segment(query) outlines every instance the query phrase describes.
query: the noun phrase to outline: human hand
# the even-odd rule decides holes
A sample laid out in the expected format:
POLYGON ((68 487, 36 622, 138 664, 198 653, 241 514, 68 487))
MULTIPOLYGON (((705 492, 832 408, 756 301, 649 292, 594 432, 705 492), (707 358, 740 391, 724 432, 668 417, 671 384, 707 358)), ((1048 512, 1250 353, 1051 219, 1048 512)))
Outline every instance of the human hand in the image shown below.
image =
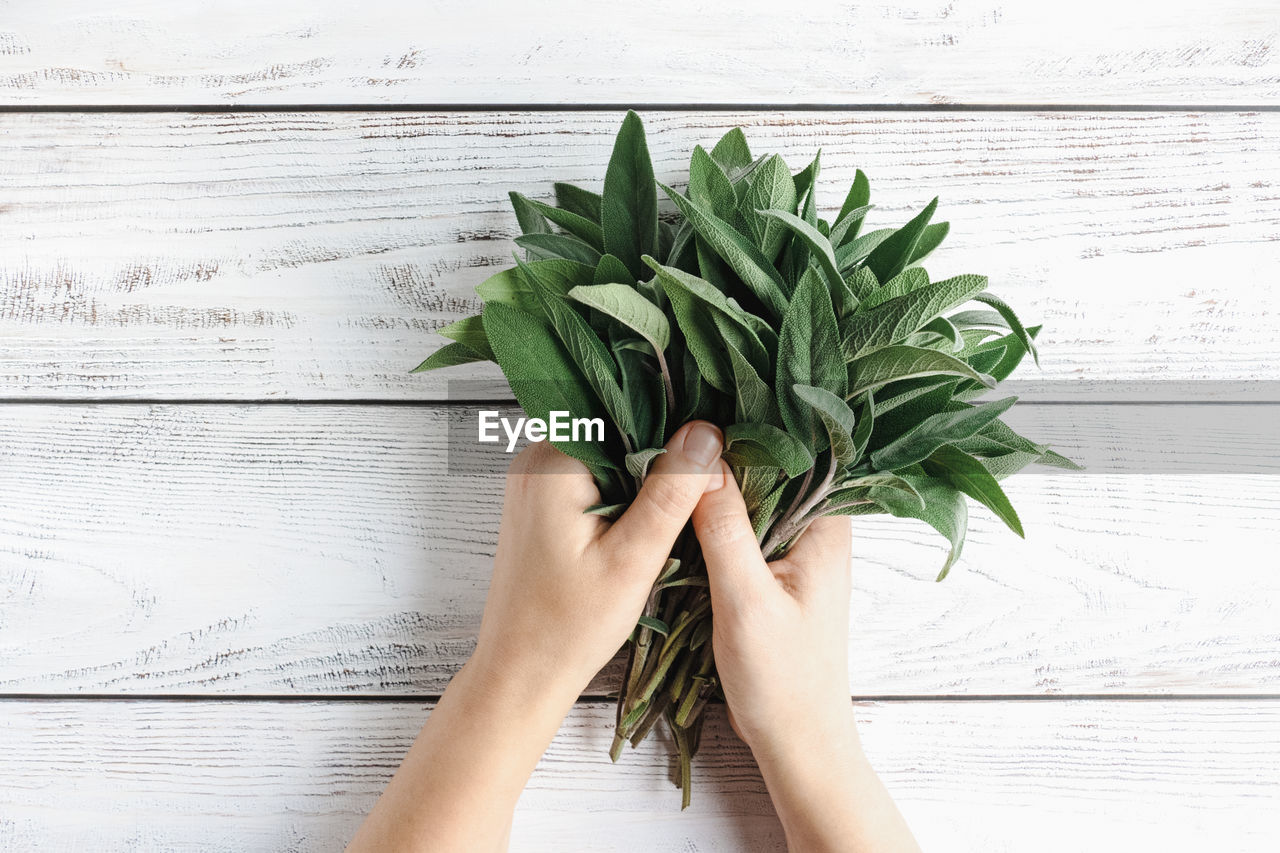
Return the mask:
POLYGON ((741 494, 725 464, 726 487, 704 497, 694 511, 693 522, 706 562, 712 601, 714 658, 734 729, 755 752, 822 747, 824 740, 844 740, 854 735, 848 678, 848 652, 851 542, 849 520, 840 516, 816 519, 785 558, 765 563, 741 494))
POLYGON ((653 463, 641 491, 623 516, 613 523, 583 511, 601 498, 584 465, 543 442, 531 445, 514 460, 508 478, 494 571, 472 665, 521 674, 551 687, 572 701, 619 649, 636 625, 652 586, 700 496, 723 483, 718 459, 722 449, 721 431, 706 422, 692 422, 677 431, 653 463))
POLYGON ((712 649, 733 727, 754 752, 792 851, 857 851, 861 853, 918 853, 918 846, 889 795, 867 761, 857 735, 848 685, 848 654, 851 540, 848 518, 820 518, 814 522, 784 558, 766 564, 749 521, 744 501, 727 465, 722 463, 724 486, 703 496, 692 517, 708 571, 713 615, 712 649))

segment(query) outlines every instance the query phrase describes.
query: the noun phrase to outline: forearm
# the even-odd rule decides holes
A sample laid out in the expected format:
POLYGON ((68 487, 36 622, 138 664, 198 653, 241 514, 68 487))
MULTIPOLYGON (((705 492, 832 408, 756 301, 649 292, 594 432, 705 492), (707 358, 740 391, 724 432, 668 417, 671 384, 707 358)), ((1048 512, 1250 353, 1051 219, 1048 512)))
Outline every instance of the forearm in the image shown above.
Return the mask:
POLYGON ((802 731, 777 743, 755 749, 756 757, 783 826, 791 853, 825 853, 831 851, 866 853, 918 853, 919 849, 902 816, 864 754, 850 712, 847 718, 822 732, 802 731))
POLYGON ((498 668, 474 657, 453 679, 394 777, 348 849, 354 851, 485 851, 505 849, 513 810, 524 785, 573 702, 575 693, 513 672, 513 667, 498 668))

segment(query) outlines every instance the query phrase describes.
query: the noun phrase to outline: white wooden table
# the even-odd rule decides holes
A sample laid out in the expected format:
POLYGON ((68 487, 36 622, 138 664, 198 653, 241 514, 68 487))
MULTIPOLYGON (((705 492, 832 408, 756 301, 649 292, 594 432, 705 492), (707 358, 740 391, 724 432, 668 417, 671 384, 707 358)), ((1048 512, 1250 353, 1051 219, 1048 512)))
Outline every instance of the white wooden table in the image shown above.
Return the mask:
MULTIPOLYGON (((1094 464, 1087 474, 1033 473, 1010 483, 1029 534, 1024 543, 978 512, 962 566, 934 585, 940 545, 907 521, 858 521, 851 678, 868 748, 928 851, 1275 850, 1280 832, 1280 406, 1280 204, 1280 18, 1271 2, 1032 2, 632 4, 264 3, 183 4, 0 3, 0 850, 335 850, 351 835, 474 639, 493 552, 500 481, 466 481, 444 472, 445 385, 405 371, 441 342, 432 330, 477 308, 473 286, 510 257, 509 188, 544 198, 552 180, 599 182, 622 106, 642 108, 660 179, 679 176, 689 149, 741 124, 758 150, 778 149, 798 164, 820 145, 829 187, 867 170, 885 223, 940 193, 953 236, 932 267, 989 273, 1001 293, 1046 324, 1043 373, 1032 375, 1019 423, 1094 464)), ((694 807, 681 814, 662 743, 610 765, 606 677, 571 715, 522 799, 512 847, 523 850, 776 850, 782 834, 750 757, 715 713, 696 766, 694 807)))

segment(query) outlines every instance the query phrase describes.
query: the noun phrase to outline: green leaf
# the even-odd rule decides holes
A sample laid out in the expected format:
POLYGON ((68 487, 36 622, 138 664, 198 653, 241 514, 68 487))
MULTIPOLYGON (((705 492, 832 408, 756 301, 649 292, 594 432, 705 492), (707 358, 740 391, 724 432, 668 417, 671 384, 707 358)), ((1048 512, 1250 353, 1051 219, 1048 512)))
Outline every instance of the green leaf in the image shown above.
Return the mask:
POLYGON ((600 261, 601 253, 582 239, 570 235, 546 233, 531 233, 515 238, 515 244, 529 251, 532 260, 560 258, 575 261, 593 267, 600 261))
POLYGON ((568 292, 569 298, 595 309, 613 318, 644 337, 658 353, 664 352, 670 343, 670 326, 666 316, 661 310, 632 287, 625 284, 610 283, 575 287, 568 292))
POLYGON ((744 133, 741 128, 733 128, 724 135, 712 149, 711 156, 726 172, 736 169, 744 169, 752 165, 752 156, 744 133))
POLYGON ((864 313, 857 313, 846 319, 844 324, 843 346, 846 359, 854 360, 876 350, 901 342, 910 334, 941 314, 967 301, 986 287, 986 276, 962 275, 931 284, 907 294, 890 300, 864 313))
POLYGON ((779 155, 772 155, 754 174, 742 205, 741 214, 750 235, 766 259, 772 263, 776 261, 785 243, 788 231, 781 222, 772 221, 756 212, 761 209, 793 211, 796 205, 795 184, 787 165, 779 155))
POLYGON ((861 235, 855 239, 848 240, 837 248, 836 255, 841 271, 847 274, 855 265, 864 262, 870 254, 895 233, 894 229, 879 229, 861 235))
POLYGON ((866 264, 876 275, 880 281, 888 281, 908 266, 912 259, 925 229, 937 207, 938 199, 934 198, 924 210, 904 226, 875 248, 867 258, 866 264))
POLYGON ((619 283, 633 288, 636 283, 635 278, 619 258, 606 253, 601 259, 594 272, 592 283, 596 285, 611 283, 619 283))
POLYGON ((1067 470, 1076 471, 1086 470, 1083 466, 1052 450, 1046 450, 1038 460, 1038 464, 1067 470))
POLYGON ((836 219, 837 224, 832 230, 832 243, 838 247, 848 240, 856 238, 866 210, 870 209, 869 198, 869 182, 864 172, 859 168, 855 174, 855 179, 836 219), (838 240, 836 234, 836 228, 852 216, 854 212, 862 209, 864 215, 859 215, 847 224, 844 231, 838 240))
POLYGON ((410 372, 415 373, 427 372, 436 369, 481 361, 490 360, 487 356, 478 353, 462 343, 454 342, 446 345, 436 351, 410 372))
POLYGON ((794 478, 802 474, 813 466, 813 458, 805 446, 790 434, 772 425, 756 423, 736 423, 724 429, 725 447, 724 458, 732 465, 747 467, 760 466, 783 468, 788 477, 794 478))
POLYGON ((877 389, 891 382, 935 375, 948 375, 959 376, 981 382, 990 387, 996 386, 994 380, 977 372, 966 362, 936 350, 902 345, 893 345, 874 352, 849 364, 850 386, 847 396, 851 400, 866 391, 877 389))
POLYGON ((1017 401, 1016 396, 976 406, 968 406, 952 411, 946 411, 927 417, 887 445, 872 453, 869 460, 876 470, 897 470, 921 461, 926 458, 942 445, 971 436, 1005 412, 1017 401))
POLYGON ((606 174, 602 198, 601 217, 604 250, 622 260, 637 281, 643 276, 642 255, 657 255, 659 235, 656 186, 642 122, 634 111, 629 111, 617 136, 606 174))
POLYGON ((857 449, 853 437, 855 426, 855 416, 843 399, 822 388, 798 384, 793 386, 794 395, 810 405, 820 418, 827 432, 831 451, 838 461, 846 463, 854 461, 857 456, 857 449))
POLYGON ((933 223, 925 228, 908 262, 908 266, 917 263, 935 250, 945 238, 949 232, 949 222, 933 223))
POLYGON ((525 204, 535 209, 546 219, 587 243, 598 252, 603 250, 603 238, 600 225, 596 222, 569 211, 560 209, 535 200, 529 199, 512 192, 513 203, 518 197, 525 204))
POLYGON ((930 477, 916 474, 904 474, 902 478, 908 481, 925 501, 922 509, 916 501, 907 498, 902 492, 889 489, 873 489, 874 500, 894 516, 922 520, 947 538, 951 545, 947 559, 937 578, 941 582, 961 555, 967 529, 968 513, 963 494, 949 485, 930 477))
POLYGON ((979 460, 983 467, 998 481, 1006 478, 1041 459, 1041 454, 1015 450, 1011 450, 1003 454, 986 457, 979 460))
POLYGON ((493 354, 487 340, 481 317, 477 315, 461 319, 438 330, 438 334, 464 345, 484 358, 493 361, 493 354))
POLYGON ((664 636, 668 635, 670 631, 669 625, 661 620, 650 616, 643 615, 638 617, 637 624, 641 626, 646 627, 664 636))
POLYGON ((773 393, 744 355, 733 344, 727 344, 732 369, 735 403, 735 421, 740 422, 782 424, 773 393))
POLYGON ((595 504, 590 506, 584 510, 584 514, 593 515, 615 520, 623 514, 630 505, 625 503, 619 504, 595 504))
POLYGON ((870 204, 842 213, 830 230, 829 235, 829 241, 836 249, 854 239, 855 236, 867 214, 871 209, 870 204))
POLYGON ((943 344, 954 353, 963 349, 964 343, 959 330, 944 316, 939 316, 922 327, 918 334, 926 338, 928 345, 935 345, 935 337, 937 343, 943 344))
POLYGON ((846 285, 838 267, 831 244, 818 230, 788 211, 764 209, 754 211, 759 215, 779 221, 807 246, 811 254, 817 257, 820 268, 825 276, 832 301, 842 316, 851 312, 857 305, 857 300, 846 285))
POLYGON ((792 389, 795 384, 817 386, 843 398, 847 381, 847 373, 841 354, 835 317, 828 292, 816 271, 810 268, 800 280, 783 320, 778 344, 776 392, 780 411, 788 430, 816 451, 822 444, 811 408, 797 400, 792 389))
POLYGON ((540 212, 526 197, 517 192, 509 192, 509 198, 523 234, 551 233, 552 229, 540 212))
MULTIPOLYGON (((581 372, 550 328, 535 316, 499 302, 485 304, 482 316, 487 335, 497 360, 517 400, 528 416, 549 420, 551 411, 569 411, 576 417, 606 417, 581 372)), ((598 479, 605 478, 607 469, 618 468, 609 458, 603 445, 592 442, 555 442, 558 448, 587 465, 598 479)))
POLYGON ((853 440, 855 447, 855 459, 860 459, 865 454, 872 435, 874 426, 875 404, 872 392, 868 391, 863 405, 858 414, 855 430, 853 434, 853 440))
POLYGON ((558 182, 553 184, 557 207, 565 210, 596 223, 600 223, 601 215, 602 198, 600 194, 566 183, 558 182))
POLYGON ((1025 537, 1021 523, 1011 504, 995 478, 980 461, 950 445, 943 445, 933 452, 923 464, 926 472, 948 483, 989 508, 1014 532, 1021 537, 1025 537))
MULTIPOLYGON (((528 283, 521 276, 518 269, 513 267, 495 274, 477 286, 476 293, 485 302, 502 302, 537 316, 542 314, 541 304, 528 283)), ((575 261, 557 258, 526 262, 527 266, 540 274, 543 281, 556 287, 558 291, 566 294, 574 286, 591 284, 593 280, 592 267, 575 261)))
POLYGON ((625 459, 625 466, 628 472, 638 481, 643 481, 648 474, 649 469, 656 457, 665 453, 665 448, 660 447, 645 449, 626 454, 625 459))
POLYGON ((892 299, 900 297, 927 286, 930 278, 922 268, 915 267, 904 270, 893 278, 886 282, 865 298, 859 306, 859 311, 865 312, 892 299))
POLYGON ((1027 352, 1031 353, 1037 365, 1039 365, 1038 354, 1031 336, 1022 324, 1011 307, 1000 298, 989 292, 982 292, 973 297, 974 300, 990 306, 994 309, 1007 324, 1027 352))
POLYGON ((833 506, 854 501, 870 500, 872 489, 888 489, 900 491, 907 497, 915 501, 922 511, 925 507, 924 499, 911 483, 899 476, 889 472, 879 472, 852 478, 841 483, 827 499, 829 505, 833 506))
MULTIPOLYGON (((619 371, 610 351, 581 316, 569 306, 553 287, 543 282, 540 274, 529 266, 517 260, 521 272, 531 279, 537 293, 542 297, 544 309, 563 345, 608 413, 612 421, 621 432, 635 440, 639 439, 631 407, 619 384, 619 371)), ((574 417, 581 417, 575 411, 569 410, 574 417)))
POLYGON ((731 226, 701 206, 664 185, 659 184, 700 236, 729 266, 776 317, 780 317, 785 310, 784 283, 771 262, 762 255, 759 249, 731 226))
MULTIPOLYGON (((762 374, 767 375, 769 368, 768 352, 756 331, 755 318, 745 312, 711 284, 700 278, 678 269, 661 265, 651 258, 646 258, 646 263, 657 272, 657 281, 674 305, 677 298, 672 295, 677 292, 695 301, 681 300, 684 307, 676 309, 677 322, 684 332, 687 323, 691 324, 705 340, 705 345, 714 351, 707 353, 694 352, 700 366, 704 363, 704 355, 713 358, 720 367, 717 373, 727 379, 730 375, 728 357, 720 348, 720 339, 732 341, 762 374), (716 334, 706 335, 707 328, 715 328, 716 334)), ((720 390, 731 393, 727 387, 715 386, 720 390)))
POLYGON ((750 518, 753 530, 758 539, 762 539, 769 521, 777 507, 785 490, 785 483, 769 492, 752 512, 750 518))
POLYGON ((728 221, 732 219, 737 205, 737 199, 733 186, 722 169, 701 146, 695 146, 691 161, 689 174, 688 197, 720 219, 728 221))

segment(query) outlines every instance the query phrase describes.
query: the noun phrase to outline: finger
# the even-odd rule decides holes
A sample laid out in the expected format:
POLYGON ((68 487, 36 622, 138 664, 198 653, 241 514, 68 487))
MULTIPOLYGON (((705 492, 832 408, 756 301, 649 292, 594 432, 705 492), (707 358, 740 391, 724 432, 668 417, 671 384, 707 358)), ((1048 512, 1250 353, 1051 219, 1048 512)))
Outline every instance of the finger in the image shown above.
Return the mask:
POLYGON ((506 488, 506 500, 526 503, 536 512, 557 512, 579 514, 587 507, 599 502, 599 492, 592 476, 584 464, 560 451, 547 441, 532 442, 515 457, 509 467, 506 488))
POLYGON ((850 573, 852 552, 851 525, 847 516, 821 517, 813 521, 783 559, 774 563, 775 571, 786 573, 789 583, 800 588, 813 587, 815 580, 820 588, 830 588, 821 582, 825 580, 847 580, 850 573))
POLYGON ((660 569, 702 495, 708 489, 718 488, 721 483, 719 458, 723 445, 722 433, 710 423, 695 421, 679 429, 666 446, 666 452, 656 457, 639 493, 628 509, 601 538, 601 546, 627 564, 651 567, 655 573, 660 569))
POLYGON ((747 600, 777 586, 774 578, 760 551, 760 546, 750 522, 744 500, 728 465, 721 461, 724 487, 703 495, 693 514, 694 530, 700 543, 710 582, 713 611, 726 606, 734 610, 747 600))

